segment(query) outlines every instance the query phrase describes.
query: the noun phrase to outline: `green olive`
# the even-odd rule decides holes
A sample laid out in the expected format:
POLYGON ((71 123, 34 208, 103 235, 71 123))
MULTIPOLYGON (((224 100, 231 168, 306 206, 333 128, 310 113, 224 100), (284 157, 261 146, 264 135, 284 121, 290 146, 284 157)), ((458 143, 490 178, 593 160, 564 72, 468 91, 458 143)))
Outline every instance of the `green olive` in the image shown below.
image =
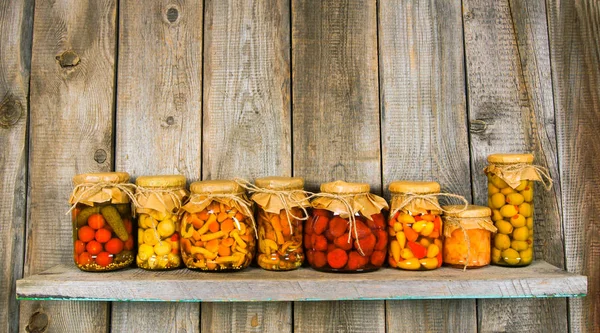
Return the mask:
POLYGON ((502 251, 501 255, 505 262, 509 264, 510 265, 518 265, 521 259, 519 252, 511 248, 510 248, 503 251, 502 251))
POLYGON ((517 211, 517 206, 511 205, 505 205, 500 208, 500 214, 504 217, 510 218, 519 213, 518 209, 517 211))
POLYGON ((526 187, 524 190, 520 191, 521 195, 524 197, 524 201, 529 202, 531 202, 533 199, 533 189, 529 187, 526 187))
POLYGON ((528 217, 526 220, 526 224, 529 229, 533 229, 533 219, 532 217, 528 217))
POLYGON ((504 188, 508 187, 508 184, 506 182, 496 175, 493 175, 490 180, 493 185, 500 189, 504 189, 504 188))
POLYGON ((524 196, 519 193, 512 193, 508 195, 507 194, 506 201, 507 203, 513 205, 519 205, 523 203, 524 201, 524 196))
POLYGON ((490 182, 488 185, 488 196, 490 196, 496 193, 500 192, 500 190, 492 184, 490 182))
POLYGON ((519 254, 522 260, 522 263, 529 263, 532 261, 533 257, 533 251, 531 247, 529 247, 529 248, 519 252, 519 254))
POLYGON ((531 217, 533 214, 533 209, 532 205, 526 202, 523 202, 523 203, 519 205, 519 213, 525 217, 531 217))
POLYGON ((520 185, 514 190, 518 191, 522 191, 527 187, 528 183, 528 181, 526 180, 521 180, 520 183, 520 185))
POLYGON ((492 255, 492 260, 494 263, 498 263, 500 261, 501 255, 501 250, 498 249, 494 247, 492 250, 491 257, 492 255))
POLYGON ((512 224, 508 222, 503 220, 500 220, 496 222, 495 225, 497 228, 499 233, 507 235, 512 233, 513 229, 513 225, 512 224))
POLYGON ((521 241, 513 240, 511 243, 511 248, 517 251, 522 251, 527 249, 528 247, 529 249, 529 244, 525 241, 521 241))
POLYGON ((491 200, 492 208, 500 209, 505 203, 505 197, 504 195, 500 193, 496 193, 491 196, 491 200))
POLYGON ((493 209, 492 214, 492 220, 495 222, 503 219, 502 215, 501 215, 499 210, 495 209, 493 209))
POLYGON ((507 187, 503 189, 499 192, 501 193, 505 195, 505 196, 512 193, 516 193, 515 192, 512 188, 508 187, 507 187))
POLYGON ((516 214, 510 219, 510 223, 516 228, 522 227, 526 225, 526 220, 524 216, 520 214, 516 214))
POLYGON ((510 246, 510 239, 507 235, 503 234, 496 234, 494 238, 494 245, 496 249, 503 250, 508 249, 510 246))
POLYGON ((533 229, 527 229, 529 230, 528 234, 530 238, 531 237, 533 236, 533 229))
POLYGON ((512 235, 514 240, 523 241, 527 240, 527 239, 529 236, 529 230, 526 226, 514 229, 512 235))

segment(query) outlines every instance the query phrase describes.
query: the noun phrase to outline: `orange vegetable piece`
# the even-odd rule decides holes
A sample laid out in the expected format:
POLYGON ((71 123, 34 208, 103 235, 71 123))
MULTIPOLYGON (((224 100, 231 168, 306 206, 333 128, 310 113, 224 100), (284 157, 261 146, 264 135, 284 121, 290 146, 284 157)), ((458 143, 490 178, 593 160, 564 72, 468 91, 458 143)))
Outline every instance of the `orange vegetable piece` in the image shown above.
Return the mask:
POLYGON ((240 238, 246 242, 248 242, 252 241, 253 238, 254 240, 254 234, 252 234, 248 233, 250 234, 240 235, 240 238))
POLYGON ((389 263, 390 267, 392 267, 396 268, 398 266, 397 263, 394 258, 390 255, 389 257, 388 255, 388 265, 389 263))
POLYGON ((412 242, 416 241, 419 235, 417 232, 416 232, 410 227, 406 225, 405 225, 403 229, 404 232, 406 236, 407 240, 412 242))
POLYGON ((219 222, 223 222, 226 218, 227 220, 228 216, 226 212, 225 211, 221 211, 217 216, 217 221, 219 222))
POLYGON ((221 242, 222 245, 227 247, 231 247, 235 242, 236 241, 232 238, 228 237, 226 238, 224 238, 221 242))
POLYGON ((95 237, 95 230, 88 226, 84 226, 78 229, 78 237, 81 241, 86 243, 94 239, 95 237))
POLYGON ((372 234, 372 232, 370 228, 364 223, 362 221, 356 220, 356 232, 355 234, 354 228, 350 228, 350 231, 353 238, 356 238, 358 234, 358 239, 361 239, 366 237, 372 234))
POLYGON ((113 238, 107 242, 105 246, 106 251, 109 253, 113 254, 117 254, 123 251, 124 245, 123 241, 122 241, 118 238, 113 238))
POLYGON ((319 216, 314 219, 313 228, 315 233, 319 235, 320 235, 327 229, 329 221, 328 217, 323 216, 319 216))
POLYGON ((218 251, 219 247, 219 239, 212 239, 214 240, 207 241, 205 245, 205 247, 208 251, 213 252, 213 253, 218 251))
POLYGON ((329 227, 329 230, 334 237, 338 237, 345 233, 347 231, 348 225, 348 221, 338 216, 336 216, 331 219, 329 227))
POLYGON ((351 251, 348 257, 347 267, 345 268, 352 270, 356 270, 361 268, 365 266, 366 264, 363 259, 364 257, 359 254, 359 253, 355 251, 351 251))
POLYGON ((371 234, 370 235, 364 238, 357 240, 356 239, 354 243, 354 247, 357 251, 359 248, 358 246, 360 242, 360 249, 361 247, 363 252, 366 256, 370 256, 372 253, 377 240, 376 239, 375 235, 371 234))
POLYGON ((129 237, 129 239, 125 242, 124 247, 125 250, 129 251, 133 249, 134 243, 133 237, 129 237))
POLYGON ((266 238, 276 242, 277 238, 275 232, 273 231, 270 231, 266 232, 265 236, 266 238))
POLYGON ((349 243, 348 238, 348 233, 346 233, 339 237, 338 237, 334 240, 334 244, 338 247, 343 250, 348 250, 352 249, 352 244, 351 240, 349 243))
POLYGON ((78 255, 86 251, 85 250, 86 244, 80 240, 76 240, 74 244, 75 253, 78 255))
POLYGON ((133 230, 133 226, 131 220, 126 218, 122 220, 126 230, 128 234, 131 234, 133 230))
POLYGON ((371 264, 378 267, 382 266, 385 260, 386 254, 384 251, 374 251, 371 256, 370 259, 371 264))
POLYGON ((314 209, 313 211, 313 215, 315 216, 319 216, 328 217, 330 216, 330 212, 328 210, 322 209, 314 209))
POLYGON ((86 251, 90 253, 92 255, 96 255, 103 251, 103 245, 96 241, 90 241, 86 246, 86 251))
POLYGON ((282 231, 282 227, 281 222, 278 215, 275 215, 271 217, 270 221, 272 225, 274 230, 278 231, 282 231))
POLYGON ((317 237, 315 237, 313 246, 314 250, 319 251, 325 251, 328 249, 328 245, 327 240, 324 236, 318 235, 313 235, 317 237))
POLYGON ((190 214, 190 218, 188 218, 188 222, 192 224, 192 226, 196 229, 201 229, 205 222, 205 221, 198 218, 197 218, 195 214, 190 214))
POLYGON ((340 249, 335 249, 327 254, 327 262, 329 266, 335 269, 339 269, 344 267, 346 264, 348 260, 348 256, 346 252, 344 250, 340 249))
POLYGON ((190 239, 182 238, 180 241, 181 248, 187 253, 190 253, 191 251, 191 244, 189 240, 190 239))
POLYGON ((209 215, 209 214, 206 208, 200 212, 195 214, 190 214, 190 216, 194 215, 192 216, 199 218, 201 220, 206 221, 208 219, 209 215))
POLYGON ((421 259, 425 257, 427 253, 427 249, 423 246, 419 244, 412 241, 409 241, 408 243, 408 247, 409 247, 413 254, 417 259, 421 259))
POLYGON ((221 230, 227 233, 235 229, 234 221, 230 218, 229 218, 222 222, 220 226, 221 230))
POLYGON ((414 221, 417 222, 423 220, 422 215, 417 215, 415 216, 412 217, 416 220, 414 221))
POLYGON ((195 229, 192 233, 192 238, 197 241, 199 241, 201 238, 201 236, 195 229))
POLYGON ((221 256, 223 257, 231 255, 231 251, 230 247, 221 245, 220 247, 219 245, 218 252, 219 256, 221 256))
POLYGON ((327 252, 330 252, 337 248, 334 244, 330 243, 329 243, 327 247, 327 252))
POLYGON ((333 235, 331 231, 331 229, 327 229, 324 233, 324 235, 327 239, 329 242, 333 242, 335 240, 336 236, 333 235))
POLYGON ((87 221, 89 226, 94 229, 96 229, 96 230, 101 228, 106 224, 105 221, 104 217, 100 214, 98 213, 90 216, 87 221))
POLYGON ((438 261, 438 266, 437 266, 438 268, 442 266, 442 251, 440 251, 436 257, 438 261))
POLYGON ((104 228, 100 228, 102 229, 98 229, 95 234, 95 240, 99 242, 100 243, 104 243, 108 242, 111 238, 112 237, 112 233, 108 230, 104 228))
POLYGON ((439 238, 440 234, 439 236, 439 230, 435 230, 434 228, 434 232, 433 230, 431 234, 430 233, 428 237, 431 238, 439 238))
MULTIPOLYGON (((441 220, 440 216, 436 216, 433 222, 434 222, 434 231, 438 231, 438 235, 441 230, 441 220)), ((433 237, 436 238, 438 237, 433 237)))
MULTIPOLYGON (((288 221, 288 219, 287 215, 284 215, 283 218, 281 216, 280 219, 279 217, 282 230, 282 234, 285 236, 290 236, 291 234, 290 222, 294 223, 294 221, 292 217, 290 217, 290 221, 288 221)), ((286 211, 281 211, 284 212, 286 211)))
POLYGON ((384 250, 387 248, 388 242, 388 235, 386 231, 380 229, 374 231, 374 234, 377 240, 377 241, 374 247, 375 250, 384 250))
POLYGON ((77 261, 79 265, 84 266, 92 263, 92 256, 87 252, 82 252, 78 257, 78 261, 77 261))
POLYGON ((312 239, 312 235, 308 234, 304 234, 303 238, 304 246, 307 249, 312 249, 313 244, 312 239))
POLYGON ((304 230, 305 234, 313 234, 313 229, 314 219, 318 216, 312 216, 307 220, 306 221, 304 226, 304 230))
POLYGON ((422 219, 427 221, 432 222, 435 220, 435 216, 432 214, 425 214, 421 216, 422 219))
POLYGON ((320 252, 316 251, 314 252, 313 253, 313 260, 312 265, 317 268, 320 268, 326 265, 327 263, 327 258, 324 252, 320 252))
POLYGON ((112 263, 113 259, 112 255, 107 252, 102 252, 98 254, 96 258, 96 263, 101 266, 104 267, 105 267, 112 263))
POLYGON ((385 220, 383 214, 379 213, 371 216, 372 221, 370 220, 367 220, 368 224, 369 222, 370 221, 374 224, 374 228, 370 225, 368 226, 372 228, 372 229, 377 228, 384 228, 385 226, 385 220))
POLYGON ((215 221, 216 222, 212 222, 209 226, 209 230, 214 233, 219 231, 220 227, 219 223, 215 221))

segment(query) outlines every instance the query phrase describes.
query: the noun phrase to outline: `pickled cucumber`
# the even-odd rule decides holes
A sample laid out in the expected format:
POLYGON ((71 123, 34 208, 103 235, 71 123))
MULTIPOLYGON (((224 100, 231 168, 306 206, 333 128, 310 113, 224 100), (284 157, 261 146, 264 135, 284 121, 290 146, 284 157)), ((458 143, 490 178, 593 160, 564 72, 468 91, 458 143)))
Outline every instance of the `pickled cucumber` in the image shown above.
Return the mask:
POLYGON ((131 215, 131 205, 127 203, 128 204, 120 204, 114 205, 121 216, 127 216, 131 215))
POLYGON ((100 211, 106 221, 112 228, 117 237, 123 241, 126 242, 129 238, 128 234, 122 219, 118 211, 114 206, 110 205, 110 206, 101 207, 100 211))

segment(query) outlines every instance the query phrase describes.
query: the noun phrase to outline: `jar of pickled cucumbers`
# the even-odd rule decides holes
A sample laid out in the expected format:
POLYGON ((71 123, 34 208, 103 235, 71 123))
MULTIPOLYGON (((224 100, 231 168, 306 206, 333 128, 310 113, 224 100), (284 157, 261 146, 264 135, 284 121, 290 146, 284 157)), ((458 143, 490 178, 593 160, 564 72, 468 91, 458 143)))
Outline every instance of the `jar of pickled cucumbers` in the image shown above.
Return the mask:
POLYGON ((406 181, 397 181, 390 184, 389 189, 392 195, 390 217, 388 223, 388 231, 390 238, 388 262, 391 267, 409 270, 432 270, 442 266, 442 221, 440 217, 441 210, 436 194, 440 193, 440 185, 436 182, 406 181))
POLYGON ((106 173, 92 173, 76 175, 73 180, 75 186, 69 201, 71 205, 74 248, 74 261, 78 268, 84 271, 111 271, 130 266, 134 259, 133 221, 130 200, 133 196, 133 184, 129 184, 129 174, 124 172, 108 172, 106 173))
POLYGON ((188 196, 185 177, 180 175, 163 175, 159 176, 141 176, 136 179, 136 211, 138 219, 138 250, 136 261, 138 267, 149 270, 167 270, 179 268, 181 264, 179 241, 180 237, 179 232, 180 228, 178 218, 178 213, 183 203, 188 196))
POLYGON ((384 213, 389 207, 383 198, 370 193, 370 184, 362 183, 348 183, 341 181, 321 184, 321 191, 311 203, 313 209, 310 217, 305 224, 304 244, 307 252, 307 259, 312 268, 322 271, 335 272, 364 272, 377 270, 385 261, 388 238, 385 229, 385 220, 384 213))
POLYGON ((192 183, 190 187, 191 194, 189 201, 181 208, 185 211, 181 216, 181 237, 180 241, 182 258, 186 266, 191 269, 207 271, 226 271, 239 270, 247 267, 253 259, 256 242, 256 232, 254 220, 252 203, 247 198, 245 190, 236 182, 228 180, 209 180, 192 183))
POLYGON ((265 177, 254 180, 256 187, 251 198, 257 205, 258 239, 258 265, 267 270, 291 270, 300 267, 305 259, 302 245, 303 222, 306 218, 306 207, 310 205, 303 188, 304 182, 302 178, 292 177, 265 177))
POLYGON ((443 246, 443 262, 455 268, 479 268, 490 264, 491 257, 491 234, 497 232, 490 217, 491 213, 490 208, 482 206, 469 205, 466 210, 461 210, 464 206, 456 205, 443 206, 444 212, 442 216, 443 222, 444 237, 443 246))
POLYGON ((498 231, 494 237, 492 251, 492 263, 504 266, 527 266, 533 261, 533 254, 534 234, 533 230, 534 222, 533 216, 534 208, 534 181, 542 180, 546 186, 546 180, 551 181, 545 168, 533 165, 533 154, 494 154, 488 156, 489 165, 484 169, 488 180, 488 205, 492 210, 492 219, 498 231))

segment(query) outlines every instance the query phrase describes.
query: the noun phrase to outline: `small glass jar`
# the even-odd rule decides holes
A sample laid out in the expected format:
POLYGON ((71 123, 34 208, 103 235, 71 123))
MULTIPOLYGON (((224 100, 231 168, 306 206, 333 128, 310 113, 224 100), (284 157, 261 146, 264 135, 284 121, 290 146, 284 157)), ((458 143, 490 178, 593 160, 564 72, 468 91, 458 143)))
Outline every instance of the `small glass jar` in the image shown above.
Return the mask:
POLYGON ((181 252, 184 263, 190 269, 209 271, 229 271, 240 270, 247 267, 253 259, 256 245, 256 232, 253 217, 252 205, 246 196, 245 190, 236 182, 228 180, 210 180, 191 183, 190 188, 190 200, 182 207, 185 212, 181 216, 181 252))
POLYGON ((76 175, 73 179, 75 187, 69 202, 73 206, 72 217, 74 248, 74 261, 78 268, 84 271, 111 271, 130 266, 134 258, 133 221, 130 200, 131 192, 128 173, 122 172, 109 172, 105 173, 92 173, 76 175))
POLYGON ((333 272, 367 272, 379 269, 385 261, 388 238, 385 229, 385 218, 382 210, 387 210, 388 206, 384 199, 370 193, 370 185, 365 183, 348 183, 341 181, 322 184, 320 189, 323 195, 316 198, 311 203, 313 208, 311 216, 305 223, 304 245, 307 251, 307 259, 312 268, 322 271, 333 272), (350 206, 352 211, 348 211, 350 206))
POLYGON ((257 188, 251 198, 257 205, 258 239, 258 255, 257 260, 260 267, 267 270, 275 270, 279 271, 296 269, 301 266, 304 260, 304 254, 302 246, 303 221, 305 217, 305 211, 301 207, 309 205, 306 195, 302 192, 304 183, 303 178, 289 177, 265 177, 254 180, 257 188))
POLYGON ((411 195, 420 195, 435 194, 440 192, 440 185, 436 182, 404 181, 391 182, 389 187, 392 197, 391 209, 393 213, 388 222, 388 231, 390 238, 388 262, 391 267, 407 270, 432 270, 442 266, 442 222, 437 197, 430 198, 436 205, 427 200, 419 199, 409 200, 411 195), (400 207, 403 202, 404 206, 400 207))
POLYGON ((185 177, 180 175, 162 175, 160 176, 141 176, 136 179, 136 202, 137 200, 136 211, 138 215, 138 248, 136 262, 138 267, 149 270, 166 270, 175 269, 181 267, 181 261, 179 241, 180 237, 179 233, 180 227, 177 215, 182 204, 188 196, 185 177))
POLYGON ((488 156, 489 164, 485 171, 488 179, 488 205, 492 210, 492 219, 498 231, 493 240, 492 257, 492 263, 503 266, 525 266, 531 264, 533 257, 534 234, 533 229, 534 222, 533 218, 534 206, 533 202, 534 192, 534 185, 533 181, 539 179, 536 172, 531 166, 534 156, 530 154, 494 154, 488 156))
POLYGON ((491 234, 496 230, 490 217, 492 212, 488 207, 472 205, 469 205, 466 210, 461 210, 465 207, 461 205, 453 205, 449 206, 443 206, 444 212, 442 217, 444 224, 443 261, 444 263, 456 268, 479 268, 490 264, 491 257, 491 234))

